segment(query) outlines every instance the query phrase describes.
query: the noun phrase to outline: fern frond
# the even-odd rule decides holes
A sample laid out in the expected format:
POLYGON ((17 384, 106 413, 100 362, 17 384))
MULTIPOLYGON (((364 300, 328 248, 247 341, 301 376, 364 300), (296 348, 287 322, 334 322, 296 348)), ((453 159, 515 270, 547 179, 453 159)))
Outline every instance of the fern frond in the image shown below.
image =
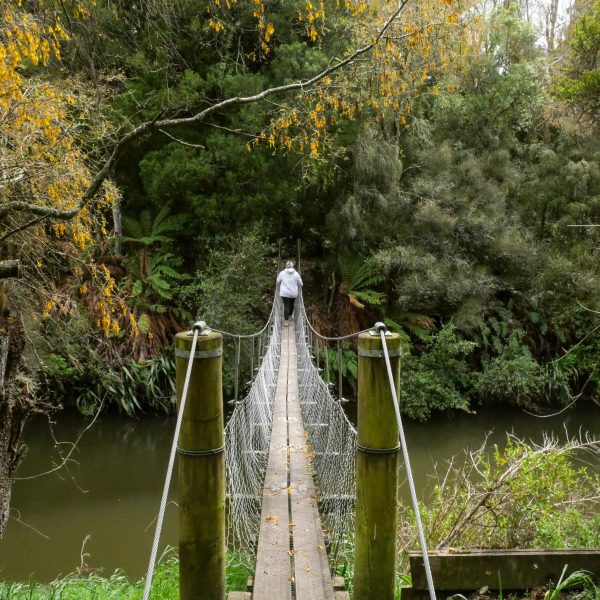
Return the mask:
POLYGON ((405 312, 396 317, 396 321, 386 317, 385 322, 387 326, 388 322, 393 325, 388 325, 391 329, 398 328, 409 331, 413 335, 419 339, 426 340, 430 338, 431 334, 435 327, 434 324, 433 319, 425 315, 405 312))
POLYGON ((182 264, 182 259, 174 254, 170 252, 165 253, 157 254, 153 256, 150 262, 152 268, 156 267, 160 265, 167 265, 172 267, 176 267, 182 264))
POLYGON ((150 304, 148 308, 153 312, 158 314, 162 314, 167 312, 168 308, 167 306, 160 304, 150 304))
POLYGON ((353 291, 366 289, 380 284, 385 280, 377 265, 372 259, 366 259, 360 255, 355 255, 348 253, 344 253, 339 256, 338 261, 342 278, 348 289, 353 291))
POLYGON ((166 205, 162 207, 162 208, 152 224, 152 236, 164 235, 170 233, 175 233, 182 230, 184 226, 189 220, 189 215, 185 214, 170 215, 170 206, 166 205))
POLYGON ((338 262, 342 279, 346 284, 348 289, 354 289, 353 283, 355 282, 357 274, 358 274, 364 262, 364 258, 359 255, 354 255, 349 253, 339 254, 338 262))
POLYGON ((160 265, 156 267, 155 272, 159 274, 164 277, 168 277, 172 279, 176 279, 178 280, 185 279, 187 276, 178 272, 174 269, 168 265, 160 265))
POLYGON ((173 295, 171 286, 168 281, 164 279, 158 274, 154 274, 147 278, 146 282, 152 287, 153 291, 157 293, 161 298, 168 300, 172 299, 173 295))
POLYGON ((366 260, 362 265, 356 274, 353 284, 350 289, 358 290, 367 288, 381 284, 384 280, 383 274, 379 270, 378 266, 371 260, 366 260))
POLYGON ((364 309, 365 305, 358 300, 354 294, 348 292, 348 296, 351 304, 356 307, 360 309, 364 309))
POLYGON ((354 290, 348 294, 352 295, 360 301, 370 305, 381 305, 385 294, 382 292, 368 289, 370 290, 354 290))
POLYGON ((400 335, 402 345, 410 345, 410 338, 409 336, 401 325, 390 318, 384 318, 384 323, 391 331, 400 335))

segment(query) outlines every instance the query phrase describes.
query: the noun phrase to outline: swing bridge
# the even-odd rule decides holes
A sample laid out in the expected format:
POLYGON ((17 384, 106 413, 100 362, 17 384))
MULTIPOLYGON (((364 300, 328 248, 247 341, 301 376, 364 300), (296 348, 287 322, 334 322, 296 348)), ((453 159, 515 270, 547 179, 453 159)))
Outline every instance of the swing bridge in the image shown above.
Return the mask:
MULTIPOLYGON (((348 600, 343 578, 332 576, 344 565, 353 567, 353 596, 355 600, 393 600, 397 597, 396 562, 398 471, 402 463, 410 493, 421 551, 409 554, 413 587, 402 590, 402 598, 436 600, 436 589, 460 591, 451 575, 465 571, 474 582, 478 576, 502 568, 505 590, 525 572, 536 573, 539 579, 552 575, 566 561, 573 563, 573 551, 540 554, 527 551, 509 553, 475 552, 450 565, 449 560, 462 558, 458 554, 444 557, 427 551, 398 401, 400 338, 378 323, 372 329, 341 337, 323 337, 310 323, 300 294, 290 323, 283 323, 281 301, 276 293, 268 321, 260 331, 250 335, 231 334, 196 323, 191 331, 176 336, 178 414, 142 599, 151 599, 151 588, 170 483, 177 457, 179 492, 179 522, 180 600, 226 600, 225 571, 229 556, 246 565, 254 574, 246 591, 228 593, 227 600, 348 600), (338 381, 338 398, 332 392, 326 347, 337 346, 337 361, 341 364, 341 341, 354 339, 358 346, 358 403, 357 428, 347 417, 341 402, 342 381, 338 381), (222 392, 223 339, 230 341, 235 373, 233 409, 225 425, 222 392), (254 376, 245 397, 239 398, 241 346, 248 348, 247 363, 254 376)), ((600 551, 580 553, 579 564, 600 568, 600 551)))
POLYGON ((229 600, 341 600, 348 597, 341 578, 332 576, 338 566, 355 558, 355 598, 364 587, 363 598, 393 599, 395 585, 397 472, 400 452, 404 453, 405 466, 409 465, 396 392, 400 348, 398 336, 386 333, 384 325, 338 339, 321 336, 310 323, 300 294, 291 320, 283 322, 281 301, 276 293, 268 321, 260 331, 250 335, 236 335, 206 327, 202 321, 176 338, 178 415, 146 581, 144 600, 149 598, 171 477, 178 456, 180 532, 180 598, 225 599, 225 564, 229 554, 255 570, 249 591, 229 593, 229 600), (376 397, 357 430, 346 415, 339 398, 332 395, 328 360, 322 361, 322 348, 336 343, 340 360, 342 340, 359 338, 359 381, 376 388, 376 397), (223 426, 222 359, 224 338, 234 338, 234 409, 223 426), (239 367, 242 344, 250 348, 250 368, 254 375, 246 397, 239 399, 239 367), (357 468, 366 474, 356 479, 357 468))

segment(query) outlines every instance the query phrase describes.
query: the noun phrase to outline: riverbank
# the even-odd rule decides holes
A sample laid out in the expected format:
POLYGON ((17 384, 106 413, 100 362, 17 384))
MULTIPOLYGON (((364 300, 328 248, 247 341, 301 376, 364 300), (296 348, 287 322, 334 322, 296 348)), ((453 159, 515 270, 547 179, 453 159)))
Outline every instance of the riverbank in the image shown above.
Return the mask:
MULTIPOLYGON (((31 582, 0 583, 0 597, 4 600, 48 600, 58 598, 62 600, 112 600, 116 598, 120 600, 140 600, 143 595, 144 583, 142 579, 133 582, 124 574, 118 571, 108 577, 104 577, 97 573, 86 574, 83 570, 46 584, 31 582)), ((179 582, 179 564, 177 556, 173 555, 162 560, 156 569, 151 592, 153 600, 176 600, 178 596, 179 582)))
MULTIPOLYGON (((120 570, 107 577, 98 572, 86 572, 85 568, 74 573, 46 584, 34 582, 20 582, 0 583, 0 599, 6 600, 86 600, 141 600, 144 589, 144 578, 132 581, 120 570)), ((152 600, 179 600, 179 561, 175 550, 169 549, 164 553, 155 570, 151 592, 152 600)), ((226 573, 226 591, 245 590, 250 571, 231 556, 228 561, 226 573)))
MULTIPOLYGON (((97 573, 87 573, 80 571, 46 584, 27 582, 0 583, 0 599, 5 600, 94 600, 142 600, 145 580, 132 581, 119 571, 108 577, 104 577, 97 573)), ((600 580, 585 571, 568 571, 566 566, 559 580, 550 584, 546 587, 540 587, 521 594, 513 593, 509 596, 514 600, 597 600, 600 580)), ((179 600, 179 562, 175 551, 169 550, 162 558, 156 568, 151 591, 152 600, 179 600)), ((245 591, 250 572, 237 561, 230 559, 226 575, 226 591, 245 591)), ((503 590, 491 591, 487 586, 467 597, 461 594, 456 596, 464 600, 503 600, 503 590)), ((398 574, 395 593, 396 600, 402 600, 402 587, 410 583, 410 577, 398 574)), ((352 589, 352 569, 344 572, 347 589, 352 589)))

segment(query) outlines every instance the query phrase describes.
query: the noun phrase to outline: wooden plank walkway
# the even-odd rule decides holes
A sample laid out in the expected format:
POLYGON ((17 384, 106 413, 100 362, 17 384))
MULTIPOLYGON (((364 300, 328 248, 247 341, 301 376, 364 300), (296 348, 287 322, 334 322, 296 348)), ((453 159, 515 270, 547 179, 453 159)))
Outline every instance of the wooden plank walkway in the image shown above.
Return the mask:
POLYGON ((334 592, 317 505, 300 410, 297 374, 297 357, 293 322, 283 329, 281 359, 274 408, 270 451, 264 488, 256 572, 254 580, 253 600, 335 600, 334 592))

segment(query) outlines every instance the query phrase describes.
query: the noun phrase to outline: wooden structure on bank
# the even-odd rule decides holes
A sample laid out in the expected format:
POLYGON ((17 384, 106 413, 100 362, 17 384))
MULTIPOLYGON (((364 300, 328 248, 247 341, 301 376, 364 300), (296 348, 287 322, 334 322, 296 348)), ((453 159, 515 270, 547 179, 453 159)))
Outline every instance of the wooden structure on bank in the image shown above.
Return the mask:
MULTIPOLYGON (((559 580, 564 568, 568 564, 567 575, 577 570, 585 570, 597 576, 600 575, 600 550, 588 549, 525 549, 518 550, 429 551, 429 558, 438 597, 445 598, 458 592, 470 592, 486 588, 507 592, 528 590, 547 585, 551 581, 556 584, 559 580)), ((424 600, 429 598, 421 553, 411 552, 409 556, 412 586, 402 586, 402 600, 424 600)))

